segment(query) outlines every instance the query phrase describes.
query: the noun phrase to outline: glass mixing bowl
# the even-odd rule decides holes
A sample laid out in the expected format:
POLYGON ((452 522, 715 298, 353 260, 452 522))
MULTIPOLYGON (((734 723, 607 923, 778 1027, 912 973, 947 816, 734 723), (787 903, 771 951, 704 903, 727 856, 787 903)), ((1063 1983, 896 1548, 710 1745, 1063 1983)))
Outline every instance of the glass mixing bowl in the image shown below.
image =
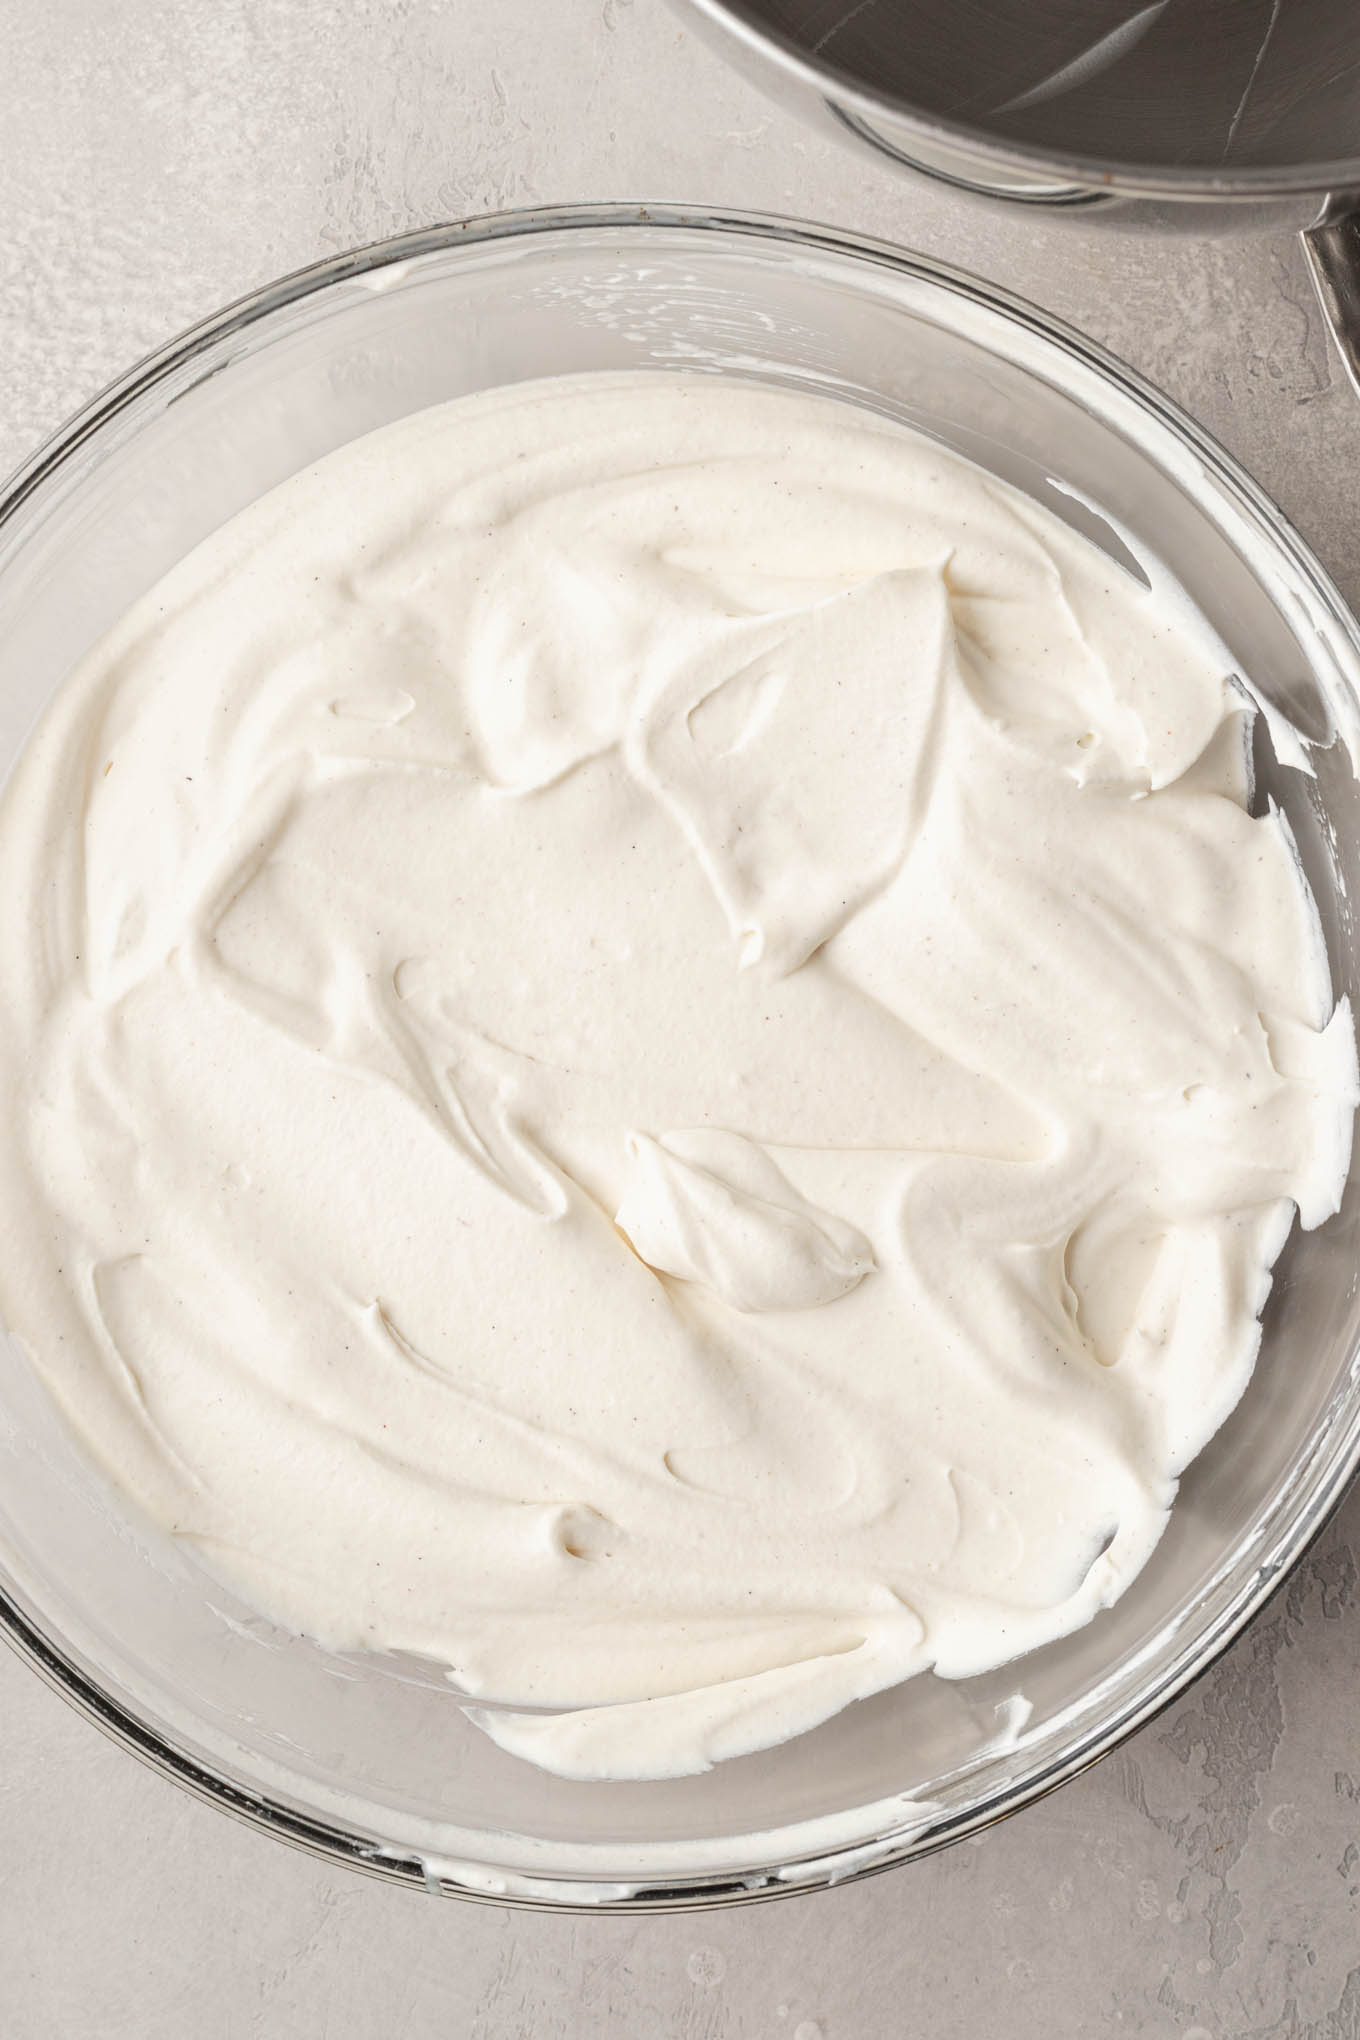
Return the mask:
MULTIPOLYGON (((1133 573, 1150 554, 1167 561, 1262 693, 1308 741, 1315 777, 1262 745, 1261 785, 1286 811, 1319 903, 1338 991, 1360 992, 1360 952, 1350 902, 1360 897, 1360 802, 1347 744, 1360 676, 1360 636, 1328 579, 1261 492, 1191 422, 1109 356, 1018 300, 892 248, 793 223, 647 208, 514 214, 420 233, 319 265, 245 300, 171 345, 92 404, 31 461, 0 500, 0 762, 8 765, 74 658, 196 542, 275 482, 360 433, 463 392, 547 373, 625 367, 723 373, 833 393, 912 423, 1043 501, 1133 573)), ((1163 1544, 1121 1601, 1080 1633, 989 1675, 953 1684, 928 1675, 866 1701, 798 1741, 682 1781, 631 1785, 566 1783, 517 1762, 471 1727, 436 1667, 390 1657, 332 1656, 238 1606, 188 1555, 137 1522, 76 1451, 16 1349, 0 1355, 0 1620, 36 1668, 123 1742, 202 1795, 332 1859, 448 1892, 547 1905, 643 1908, 715 1903, 812 1887, 922 1854, 1021 1807, 1093 1762, 1179 1692, 1238 1633, 1325 1520, 1360 1457, 1356 1181, 1336 1220, 1288 1244, 1268 1305, 1260 1363, 1239 1409, 1187 1474, 1163 1544)))

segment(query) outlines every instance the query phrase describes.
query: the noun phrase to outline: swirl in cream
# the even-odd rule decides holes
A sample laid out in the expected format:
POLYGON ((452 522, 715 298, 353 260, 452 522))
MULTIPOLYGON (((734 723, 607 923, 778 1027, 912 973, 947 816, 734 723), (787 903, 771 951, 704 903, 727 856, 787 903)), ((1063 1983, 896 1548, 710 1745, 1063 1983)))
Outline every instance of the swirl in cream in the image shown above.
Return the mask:
POLYGON ((134 1501, 258 1607, 327 1643, 437 1657, 501 1745, 571 1777, 674 1775, 788 1736, 914 1671, 968 1675, 1069 1631, 1119 1594, 1157 1542, 1181 1469, 1233 1407, 1252 1369, 1269 1272, 1295 1214, 1313 1227, 1337 1206, 1357 1093, 1352 1023, 1332 1002, 1317 919, 1280 819, 1248 812, 1249 702, 1204 631, 1029 501, 898 426, 839 404, 723 379, 623 374, 497 390, 386 428, 267 496, 190 555, 82 662, 33 738, 0 814, 0 1063, 16 1115, 0 1168, 6 1315, 75 1428, 134 1501))

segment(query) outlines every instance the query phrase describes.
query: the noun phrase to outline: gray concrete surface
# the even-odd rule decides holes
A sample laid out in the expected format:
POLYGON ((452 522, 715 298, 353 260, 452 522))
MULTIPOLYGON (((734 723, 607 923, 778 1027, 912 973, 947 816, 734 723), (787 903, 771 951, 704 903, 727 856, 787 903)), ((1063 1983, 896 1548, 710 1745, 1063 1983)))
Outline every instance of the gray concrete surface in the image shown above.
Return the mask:
MULTIPOLYGON (((1358 1496, 1263 1619, 1188 1697, 1101 1768, 979 1843, 837 1893, 693 1919, 569 1920, 440 1903, 323 1868, 193 1802, 105 1741, 0 1649, 0 2040, 368 2040, 1027 2040, 1105 2035, 1360 2040, 1360 1592, 1358 1496)), ((871 162, 802 132, 726 70, 655 0, 0 0, 0 468, 8 467, 103 381, 178 328, 249 287, 328 251, 441 217, 536 201, 624 197, 705 200, 818 216, 896 238, 991 275, 1082 324, 1173 392, 1255 470, 1357 600, 1360 407, 1335 373, 1296 244, 1149 240, 974 217, 949 196, 904 186, 871 162)))

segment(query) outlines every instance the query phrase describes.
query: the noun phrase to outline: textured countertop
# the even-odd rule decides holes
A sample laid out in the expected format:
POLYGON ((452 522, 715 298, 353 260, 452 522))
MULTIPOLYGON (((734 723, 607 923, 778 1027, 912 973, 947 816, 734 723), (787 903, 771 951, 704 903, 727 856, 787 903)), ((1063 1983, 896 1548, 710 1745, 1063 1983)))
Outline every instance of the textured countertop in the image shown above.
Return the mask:
MULTIPOLYGON (((600 1919, 535 1916, 437 1901, 329 1870, 193 1801, 115 1748, 0 1648, 0 2040, 368 2040, 982 2040, 1048 2040, 1105 2035, 1355 2040, 1360 2034, 1360 1599, 1358 1494, 1260 1621, 1179 1705, 1093 1772, 978 1842, 838 1892, 694 1918, 600 1919)), ((985 273, 1082 325, 1168 389, 1248 465, 1301 527, 1353 602, 1360 600, 1360 407, 1335 370, 1298 247, 1288 236, 1208 244, 984 217, 800 129, 730 72, 656 0, 49 0, 0 0, 0 469, 7 469, 114 373, 183 326, 252 286, 334 250, 435 220, 510 205, 579 199, 685 199, 815 216, 893 238, 985 273)))

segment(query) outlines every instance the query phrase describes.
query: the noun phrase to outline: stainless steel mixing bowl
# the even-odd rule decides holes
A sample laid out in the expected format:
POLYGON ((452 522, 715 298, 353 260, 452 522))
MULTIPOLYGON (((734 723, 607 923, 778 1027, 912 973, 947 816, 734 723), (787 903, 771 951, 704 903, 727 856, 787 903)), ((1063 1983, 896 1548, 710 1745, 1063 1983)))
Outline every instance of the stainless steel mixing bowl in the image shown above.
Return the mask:
MULTIPOLYGON (((1027 305, 940 266, 809 225, 641 209, 515 214, 422 233, 319 265, 230 308, 138 368, 72 421, 0 495, 0 768, 10 762, 75 656, 198 540, 275 482, 358 434, 443 398, 548 372, 628 366, 734 375, 831 393, 910 422, 1029 492, 1107 551, 1119 572, 1161 554, 1263 692, 1312 743, 1314 777, 1261 751, 1262 787, 1286 808, 1320 905, 1338 989, 1360 994, 1360 795, 1338 729, 1354 724, 1360 638, 1327 577, 1257 488, 1191 422, 1109 356, 1027 305)), ((194 1790, 312 1850, 393 1878, 499 1901, 626 1908, 703 1905, 806 1888, 917 1856, 1023 1806, 1101 1756, 1181 1690, 1243 1626, 1327 1517, 1360 1457, 1358 1193, 1354 1182, 1338 1219, 1288 1245, 1267 1310, 1261 1362, 1239 1409, 1188 1474, 1163 1545, 1121 1601, 1084 1630, 1005 1669, 961 1683, 923 1677, 860 1704, 806 1737, 694 1779, 646 1785, 582 1785, 546 1777, 501 1752, 469 1725, 437 1668, 414 1660, 328 1654, 236 1605, 183 1550, 137 1521, 76 1450, 19 1351, 0 1344, 0 1623, 36 1667, 119 1739, 194 1790)))
POLYGON ((1360 393, 1360 9, 1355 0, 677 0, 677 4, 762 86, 806 118, 853 136, 896 164, 983 199, 1087 220, 1198 231, 1297 227, 1346 370, 1360 393))

